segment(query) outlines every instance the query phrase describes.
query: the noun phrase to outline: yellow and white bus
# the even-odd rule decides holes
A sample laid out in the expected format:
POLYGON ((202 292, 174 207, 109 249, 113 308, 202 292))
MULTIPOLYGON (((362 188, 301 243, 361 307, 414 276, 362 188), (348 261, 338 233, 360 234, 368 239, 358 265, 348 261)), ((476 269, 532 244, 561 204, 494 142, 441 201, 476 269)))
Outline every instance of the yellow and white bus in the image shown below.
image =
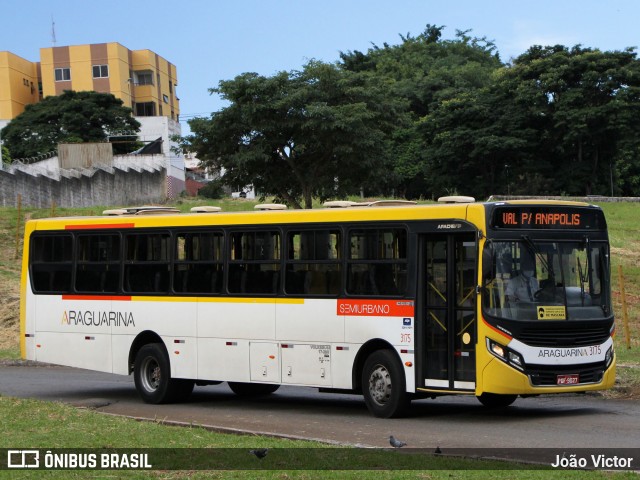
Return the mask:
POLYGON ((486 406, 508 406, 519 396, 607 389, 615 380, 614 325, 610 291, 609 243, 605 219, 600 208, 583 203, 539 201, 487 203, 456 197, 435 205, 332 203, 340 208, 286 211, 269 204, 266 211, 224 213, 210 207, 206 213, 176 214, 142 208, 117 211, 117 216, 36 219, 26 223, 21 292, 21 351, 26 359, 132 376, 144 402, 161 403, 187 399, 195 386, 225 382, 239 395, 269 394, 282 385, 312 386, 330 392, 361 393, 372 414, 382 417, 401 416, 412 399, 454 394, 474 395, 486 406))

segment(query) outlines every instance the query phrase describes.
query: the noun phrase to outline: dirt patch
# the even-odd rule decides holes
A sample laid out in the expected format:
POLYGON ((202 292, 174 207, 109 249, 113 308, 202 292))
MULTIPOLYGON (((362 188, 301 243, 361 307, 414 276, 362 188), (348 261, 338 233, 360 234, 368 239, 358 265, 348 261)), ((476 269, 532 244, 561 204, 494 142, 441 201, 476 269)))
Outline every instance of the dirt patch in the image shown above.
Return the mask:
POLYGON ((0 306, 0 350, 5 350, 17 348, 20 342, 20 324, 18 311, 19 309, 19 302, 14 302, 7 305, 0 306))
POLYGON ((4 292, 0 298, 0 349, 5 349, 16 348, 19 343, 19 293, 15 281, 9 281, 0 276, 0 292, 4 292))
POLYGON ((0 213, 0 349, 16 349, 19 344, 19 297, 22 242, 22 235, 23 221, 17 222, 20 235, 16 238, 16 212, 7 210, 0 213))

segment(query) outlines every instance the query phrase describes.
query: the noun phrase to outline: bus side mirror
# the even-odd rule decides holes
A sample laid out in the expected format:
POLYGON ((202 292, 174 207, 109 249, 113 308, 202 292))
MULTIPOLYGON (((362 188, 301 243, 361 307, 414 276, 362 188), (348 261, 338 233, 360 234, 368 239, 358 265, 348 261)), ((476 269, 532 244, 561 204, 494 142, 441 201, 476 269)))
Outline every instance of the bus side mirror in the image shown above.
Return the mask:
POLYGON ((482 277, 484 282, 489 278, 493 277, 494 253, 493 249, 489 246, 485 246, 482 255, 482 277))

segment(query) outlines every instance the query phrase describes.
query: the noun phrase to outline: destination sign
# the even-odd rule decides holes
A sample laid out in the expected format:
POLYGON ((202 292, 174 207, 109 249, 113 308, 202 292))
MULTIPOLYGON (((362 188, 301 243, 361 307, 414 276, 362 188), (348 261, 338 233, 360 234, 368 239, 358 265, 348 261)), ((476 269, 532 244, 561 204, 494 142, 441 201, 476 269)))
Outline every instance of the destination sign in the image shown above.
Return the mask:
POLYGON ((597 230, 606 228, 603 212, 599 210, 583 208, 544 206, 525 207, 519 206, 503 206, 494 209, 490 227, 500 229, 546 229, 553 230, 564 229, 597 230))

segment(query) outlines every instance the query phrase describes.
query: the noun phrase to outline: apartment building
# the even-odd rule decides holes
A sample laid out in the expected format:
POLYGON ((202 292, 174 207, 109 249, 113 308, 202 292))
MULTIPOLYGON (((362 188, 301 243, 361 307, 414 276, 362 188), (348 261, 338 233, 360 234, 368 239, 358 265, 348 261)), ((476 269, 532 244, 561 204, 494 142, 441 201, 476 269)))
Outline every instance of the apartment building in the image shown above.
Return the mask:
POLYGON ((14 118, 24 111, 26 105, 38 102, 40 98, 39 89, 39 64, 28 61, 10 52, 4 51, 0 51, 0 120, 10 120, 14 118))
POLYGON ((46 96, 59 95, 65 90, 92 91, 110 93, 123 101, 125 106, 131 107, 135 117, 166 117, 179 122, 179 100, 176 94, 176 88, 178 84, 176 66, 150 50, 130 50, 116 42, 97 44, 40 48, 40 62, 31 62, 9 52, 0 52, 0 120, 10 120, 24 111, 25 106, 39 101, 46 96))

